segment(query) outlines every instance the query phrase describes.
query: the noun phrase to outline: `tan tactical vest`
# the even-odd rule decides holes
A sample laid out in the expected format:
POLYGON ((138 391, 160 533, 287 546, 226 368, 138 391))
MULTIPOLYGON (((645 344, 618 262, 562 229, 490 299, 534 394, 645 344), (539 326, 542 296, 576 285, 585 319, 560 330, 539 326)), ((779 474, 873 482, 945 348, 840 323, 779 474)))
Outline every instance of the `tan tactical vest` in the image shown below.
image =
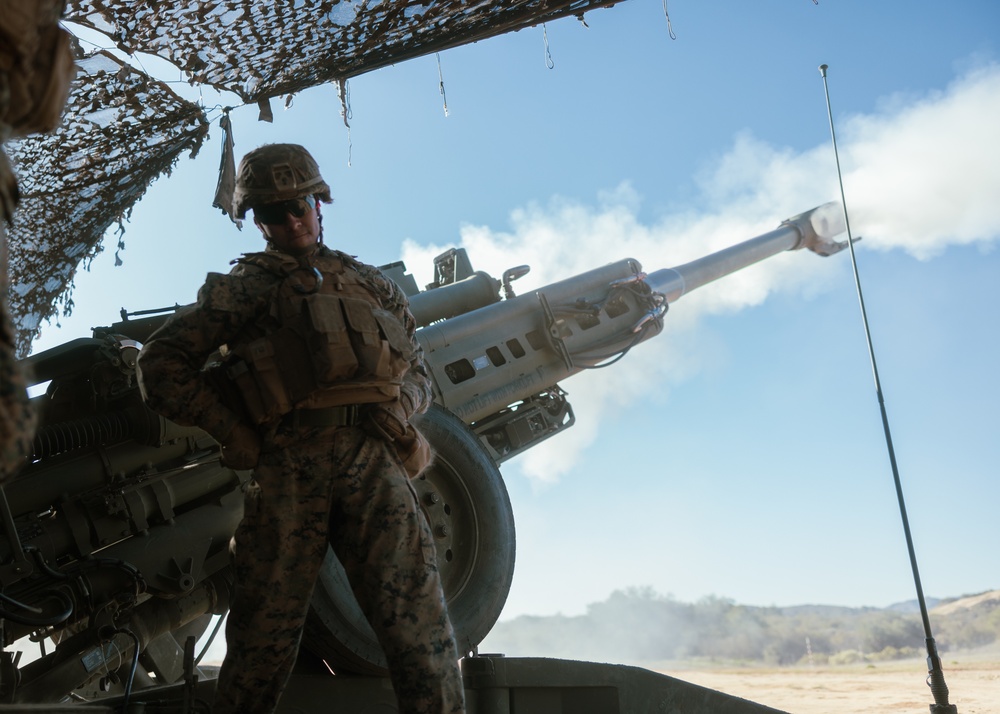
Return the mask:
POLYGON ((228 348, 227 373, 242 395, 249 417, 257 424, 270 423, 296 408, 312 409, 343 405, 390 401, 398 398, 400 385, 413 357, 413 346, 399 318, 383 308, 373 286, 357 270, 351 257, 337 253, 298 259, 283 254, 269 253, 247 254, 236 262, 253 266, 282 277, 273 292, 269 309, 228 348))

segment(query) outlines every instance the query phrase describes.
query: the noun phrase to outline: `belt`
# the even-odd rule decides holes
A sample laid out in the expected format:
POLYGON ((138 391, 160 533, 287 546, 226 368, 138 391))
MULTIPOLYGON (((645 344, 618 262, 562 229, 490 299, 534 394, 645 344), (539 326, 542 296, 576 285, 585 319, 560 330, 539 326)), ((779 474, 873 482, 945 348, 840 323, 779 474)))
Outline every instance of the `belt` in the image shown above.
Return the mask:
POLYGON ((283 416, 281 420, 281 425, 292 428, 309 427, 351 426, 359 423, 359 409, 357 405, 346 405, 313 409, 295 409, 283 416))

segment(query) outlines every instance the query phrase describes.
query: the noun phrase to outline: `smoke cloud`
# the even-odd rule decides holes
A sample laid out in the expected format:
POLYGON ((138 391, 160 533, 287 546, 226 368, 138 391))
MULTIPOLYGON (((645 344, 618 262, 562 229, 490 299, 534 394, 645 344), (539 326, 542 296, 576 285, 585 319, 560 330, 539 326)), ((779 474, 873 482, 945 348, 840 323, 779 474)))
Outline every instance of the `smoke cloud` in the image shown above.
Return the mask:
MULTIPOLYGON (((779 221, 840 196, 829 141, 803 152, 775 148, 745 132, 736 137, 729 151, 697 177, 699 210, 679 212, 644 222, 640 218, 642 197, 627 183, 600 194, 592 205, 559 197, 513 210, 508 231, 482 226, 462 226, 460 245, 466 248, 474 266, 495 275, 516 264, 530 264, 533 272, 514 285, 521 293, 595 267, 595 255, 607 262, 626 257, 637 258, 648 271, 674 266, 776 228, 779 221), (828 183, 817 182, 817 176, 830 176, 828 183)), ((1000 65, 992 64, 967 73, 944 90, 920 97, 892 96, 875 113, 837 118, 838 142, 853 235, 865 237, 861 249, 900 250, 927 261, 951 245, 976 244, 991 250, 1000 235, 1000 122, 1000 65)), ((772 292, 811 293, 823 290, 834 277, 832 263, 787 253, 725 278, 708 289, 687 295, 667 320, 668 339, 658 339, 629 353, 630 369, 581 374, 566 385, 580 420, 560 437, 530 450, 520 461, 526 475, 552 481, 573 468, 582 450, 592 441, 600 421, 598 417, 641 398, 664 399, 669 387, 704 367, 706 358, 692 329, 703 315, 731 312, 762 303, 772 292)), ((446 246, 422 246, 407 241, 403 256, 409 266, 427 266, 446 246)), ((429 283, 432 277, 417 272, 418 283, 429 283)))

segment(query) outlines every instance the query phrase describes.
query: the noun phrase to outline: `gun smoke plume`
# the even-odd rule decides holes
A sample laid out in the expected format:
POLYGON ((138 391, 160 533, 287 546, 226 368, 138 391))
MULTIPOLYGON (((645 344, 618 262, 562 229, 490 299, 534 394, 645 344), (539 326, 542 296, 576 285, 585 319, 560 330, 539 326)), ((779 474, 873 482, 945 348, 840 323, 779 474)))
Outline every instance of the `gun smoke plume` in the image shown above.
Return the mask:
MULTIPOLYGON (((698 177, 699 207, 649 219, 642 217, 641 196, 627 183, 601 194, 594 205, 559 197, 512 211, 509 230, 495 230, 486 226, 463 226, 460 244, 467 249, 474 267, 498 275, 515 264, 530 263, 533 272, 514 285, 520 293, 624 257, 636 257, 647 271, 677 265, 773 229, 780 220, 839 196, 834 162, 827 135, 814 148, 799 152, 773 147, 747 133, 737 136, 730 150, 698 177)), ((919 260, 929 260, 953 245, 978 244, 985 252, 993 249, 1000 232, 1000 123, 1000 65, 991 64, 966 73, 944 90, 919 97, 898 95, 885 99, 877 112, 837 119, 844 185, 854 235, 864 237, 859 250, 901 250, 919 260)), ((849 268, 846 260, 808 260, 799 255, 783 255, 730 276, 711 287, 685 297, 667 317, 666 335, 639 347, 626 358, 628 367, 582 374, 566 386, 579 419, 574 428, 520 457, 525 473, 540 480, 554 480, 571 469, 595 435, 601 418, 641 397, 663 399, 672 384, 691 376, 711 357, 699 353, 695 327, 702 316, 733 312, 762 303, 773 291, 810 297, 831 287, 849 268)), ((428 266, 444 246, 423 246, 407 241, 403 256, 408 266, 428 266)), ((419 284, 432 278, 416 271, 419 284)))

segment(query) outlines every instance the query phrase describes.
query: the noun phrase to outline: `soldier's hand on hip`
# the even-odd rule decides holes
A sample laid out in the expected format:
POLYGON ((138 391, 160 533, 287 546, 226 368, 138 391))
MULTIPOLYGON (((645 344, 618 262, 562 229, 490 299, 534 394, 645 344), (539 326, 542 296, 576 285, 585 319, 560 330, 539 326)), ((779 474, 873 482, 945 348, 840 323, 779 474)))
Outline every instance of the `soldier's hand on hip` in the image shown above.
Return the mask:
POLYGON ((254 468, 259 460, 261 446, 259 437, 255 430, 243 423, 238 423, 227 437, 221 442, 222 450, 222 462, 225 466, 237 470, 245 470, 254 468))
POLYGON ((402 405, 397 401, 364 405, 362 413, 361 425, 369 435, 391 442, 399 440, 406 440, 409 436, 407 415, 402 405))
POLYGON ((426 468, 432 459, 432 451, 427 439, 408 421, 406 408, 398 401, 366 405, 363 409, 361 426, 371 436, 385 440, 393 445, 408 476, 413 479, 426 468))

